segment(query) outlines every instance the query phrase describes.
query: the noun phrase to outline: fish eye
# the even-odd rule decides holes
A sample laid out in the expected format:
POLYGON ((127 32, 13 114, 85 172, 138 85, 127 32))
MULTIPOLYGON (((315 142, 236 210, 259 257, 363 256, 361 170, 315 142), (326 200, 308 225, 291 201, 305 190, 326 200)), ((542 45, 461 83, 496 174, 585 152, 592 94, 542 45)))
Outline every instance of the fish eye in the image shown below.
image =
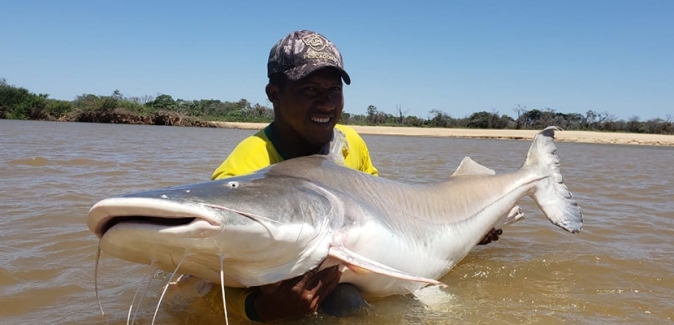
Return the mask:
POLYGON ((240 182, 235 181, 231 181, 227 184, 230 188, 235 189, 233 188, 238 188, 240 184, 238 183, 240 182))

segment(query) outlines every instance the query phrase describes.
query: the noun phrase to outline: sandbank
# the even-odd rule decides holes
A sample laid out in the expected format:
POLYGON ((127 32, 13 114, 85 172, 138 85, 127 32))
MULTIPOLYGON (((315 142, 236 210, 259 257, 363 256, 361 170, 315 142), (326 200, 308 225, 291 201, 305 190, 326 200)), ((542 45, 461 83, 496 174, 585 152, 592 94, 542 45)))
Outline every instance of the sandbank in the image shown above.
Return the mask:
MULTIPOLYGON (((509 140, 531 140, 538 131, 534 130, 509 130, 437 128, 400 127, 382 126, 368 126, 348 125, 359 133, 365 135, 386 135, 464 138, 504 139, 509 140)), ((640 145, 663 146, 674 146, 674 135, 640 134, 630 133, 585 131, 564 131, 555 133, 556 141, 561 142, 595 143, 606 144, 640 145)), ((267 124, 263 123, 225 122, 211 122, 216 126, 222 128, 257 130, 264 128, 267 124)))

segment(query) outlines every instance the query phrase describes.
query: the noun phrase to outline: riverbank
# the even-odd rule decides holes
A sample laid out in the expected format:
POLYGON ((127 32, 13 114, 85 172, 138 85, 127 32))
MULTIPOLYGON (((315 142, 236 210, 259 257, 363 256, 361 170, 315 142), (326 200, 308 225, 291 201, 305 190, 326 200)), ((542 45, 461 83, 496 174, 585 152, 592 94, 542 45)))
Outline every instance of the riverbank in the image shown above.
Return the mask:
MULTIPOLYGON (((361 134, 374 135, 426 136, 431 137, 468 138, 523 140, 531 140, 538 131, 534 130, 514 130, 472 129, 432 128, 373 126, 362 126, 354 125, 350 126, 361 134)), ((674 135, 664 135, 610 132, 582 131, 564 131, 556 133, 556 142, 568 142, 614 144, 635 145, 670 146, 674 146, 674 135)), ((212 122, 216 127, 238 129, 259 130, 265 127, 267 123, 221 122, 212 122)))

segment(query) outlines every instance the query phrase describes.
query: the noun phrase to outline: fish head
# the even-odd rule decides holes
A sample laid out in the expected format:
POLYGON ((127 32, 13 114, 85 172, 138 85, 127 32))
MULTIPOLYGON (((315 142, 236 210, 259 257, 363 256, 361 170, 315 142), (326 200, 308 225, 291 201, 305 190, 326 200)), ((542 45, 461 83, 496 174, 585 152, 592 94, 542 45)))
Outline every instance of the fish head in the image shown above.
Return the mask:
POLYGON ((104 199, 90 209, 87 220, 88 228, 100 239, 99 246, 103 252, 124 260, 144 264, 153 264, 162 269, 172 271, 180 263, 179 273, 194 275, 219 284, 221 266, 226 276, 226 286, 256 286, 275 282, 298 276, 319 265, 327 256, 335 223, 343 219, 342 205, 327 191, 303 179, 295 177, 274 177, 259 173, 252 175, 158 189, 104 199))

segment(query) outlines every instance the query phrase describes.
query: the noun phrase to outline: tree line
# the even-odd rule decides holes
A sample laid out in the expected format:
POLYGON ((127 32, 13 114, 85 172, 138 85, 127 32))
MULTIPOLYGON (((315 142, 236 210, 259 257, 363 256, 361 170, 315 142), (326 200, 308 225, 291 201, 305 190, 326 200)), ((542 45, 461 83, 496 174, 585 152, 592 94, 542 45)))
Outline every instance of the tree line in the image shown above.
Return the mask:
POLYGON ((273 110, 259 104, 252 104, 245 99, 233 102, 210 99, 206 100, 193 100, 173 99, 171 95, 163 94, 156 96, 126 97, 117 89, 109 96, 86 94, 80 95, 71 101, 51 99, 48 94, 35 94, 24 88, 9 85, 4 78, 0 78, 0 118, 7 119, 18 119, 114 123, 202 126, 213 126, 207 121, 220 121, 261 122, 271 121, 273 117, 273 110))
MULTIPOLYGON (((118 89, 108 96, 89 94, 82 94, 71 101, 51 99, 48 94, 35 94, 24 88, 9 85, 4 78, 0 78, 0 119, 24 119, 115 123, 177 125, 211 126, 210 121, 253 122, 269 122, 273 120, 273 110, 265 105, 251 103, 245 99, 231 102, 213 99, 191 100, 175 99, 166 93, 157 96, 125 97, 118 89)), ((584 113, 560 113, 551 108, 539 109, 527 109, 524 105, 513 108, 514 117, 494 111, 480 111, 463 118, 455 118, 441 110, 431 110, 426 118, 410 115, 398 105, 393 114, 379 110, 375 105, 369 105, 363 114, 343 113, 340 120, 342 124, 454 128, 499 129, 540 129, 550 125, 556 125, 568 130, 583 130, 659 134, 674 134, 673 118, 671 114, 664 117, 642 121, 635 114, 627 120, 617 119, 609 113, 590 110, 584 113)))
POLYGON ((567 130, 577 130, 661 134, 674 134, 673 118, 671 114, 666 116, 665 119, 657 118, 641 121, 639 117, 634 115, 627 120, 617 119, 609 113, 589 110, 584 114, 574 113, 562 113, 550 108, 542 109, 528 109, 524 106, 519 105, 513 109, 514 117, 494 111, 481 111, 462 118, 455 118, 440 110, 431 110, 428 117, 424 119, 414 116, 407 115, 400 107, 396 107, 395 113, 391 114, 378 110, 376 106, 370 105, 366 110, 366 115, 357 115, 344 113, 342 118, 346 124, 355 124, 401 126, 453 128, 500 129, 541 129, 551 125, 555 125, 567 130))

